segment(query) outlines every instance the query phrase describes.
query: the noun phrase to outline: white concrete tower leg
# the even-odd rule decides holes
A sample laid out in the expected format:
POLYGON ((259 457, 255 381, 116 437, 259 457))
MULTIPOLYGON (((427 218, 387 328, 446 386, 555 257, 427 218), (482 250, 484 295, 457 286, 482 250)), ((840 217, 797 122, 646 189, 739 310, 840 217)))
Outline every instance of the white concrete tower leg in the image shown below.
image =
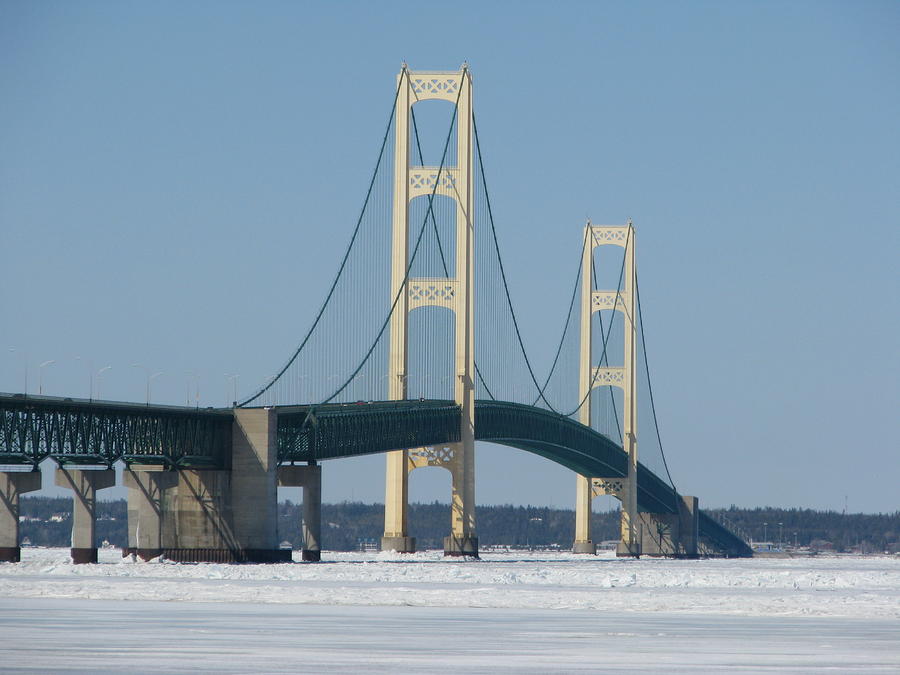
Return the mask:
POLYGON ((637 534, 637 471, 638 451, 637 444, 636 367, 637 327, 636 312, 635 253, 636 245, 634 228, 629 220, 626 232, 624 277, 625 283, 624 301, 625 305, 624 334, 625 361, 624 365, 623 428, 623 443, 627 458, 627 474, 622 496, 621 540, 617 550, 618 556, 640 556, 640 547, 637 534))
MULTIPOLYGON (((406 278, 409 250, 409 196, 410 142, 409 131, 410 89, 409 70, 404 66, 397 80, 398 91, 395 112, 394 187, 392 221, 391 301, 399 295, 399 300, 390 321, 390 339, 388 373, 388 400, 405 400, 407 396, 407 380, 408 294, 406 278)), ((406 448, 386 453, 385 525, 381 545, 382 550, 393 550, 404 553, 415 551, 415 539, 408 536, 407 510, 408 506, 408 453, 406 448)))
POLYGON ((474 341, 474 214, 472 118, 472 79, 465 65, 460 74, 457 108, 457 160, 455 194, 457 203, 456 214, 456 277, 459 303, 456 309, 455 363, 456 369, 454 399, 461 409, 460 441, 455 448, 456 461, 452 465, 453 501, 450 536, 444 540, 444 554, 478 556, 478 543, 475 526, 475 445, 474 422, 475 394, 474 341))
MULTIPOLYGON (((580 349, 578 401, 582 403, 578 413, 579 422, 587 426, 591 426, 592 363, 591 358, 592 276, 593 238, 590 223, 585 226, 585 236, 583 249, 581 289, 580 349)), ((576 475, 575 538, 572 551, 576 553, 596 554, 596 546, 591 537, 592 489, 590 476, 576 475)))

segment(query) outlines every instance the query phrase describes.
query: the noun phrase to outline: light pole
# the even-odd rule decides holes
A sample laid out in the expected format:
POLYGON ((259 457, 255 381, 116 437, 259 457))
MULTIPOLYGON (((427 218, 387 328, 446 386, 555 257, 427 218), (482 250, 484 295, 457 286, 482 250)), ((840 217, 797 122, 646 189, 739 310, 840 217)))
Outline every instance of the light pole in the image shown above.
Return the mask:
POLYGON ((50 359, 39 364, 39 395, 42 395, 42 372, 44 367, 54 364, 55 360, 50 359))
POLYGON ((27 395, 28 391, 28 354, 26 350, 21 350, 15 347, 10 347, 9 350, 12 354, 17 352, 21 354, 23 358, 24 370, 24 380, 25 384, 23 392, 27 395))
MULTIPOLYGON (((237 395, 236 396, 237 388, 237 381, 240 375, 236 374, 227 374, 223 374, 228 382, 229 380, 232 384, 232 392, 233 396, 232 401, 232 405, 236 405, 237 395)), ((227 384, 226 387, 226 405, 228 404, 227 395, 227 384)))
POLYGON ((195 396, 196 406, 199 407, 199 374, 195 373, 191 371, 186 371, 185 375, 187 376, 187 386, 186 405, 190 407, 190 386, 192 378, 195 382, 196 386, 196 391, 195 396))
POLYGON ((779 528, 779 538, 778 542, 779 548, 782 546, 783 540, 783 523, 779 522, 778 524, 779 528))
POLYGON ((764 527, 764 539, 763 537, 764 542, 767 542, 767 523, 765 522, 763 523, 764 527))
POLYGON ((147 387, 147 404, 149 405, 151 401, 151 382, 158 377, 164 374, 163 371, 160 371, 155 373, 148 378, 147 387))
POLYGON ((144 370, 146 374, 146 404, 149 405, 151 401, 151 381, 165 373, 160 371, 151 375, 150 369, 141 364, 132 364, 132 366, 144 370))
POLYGON ((111 369, 112 368, 111 364, 101 368, 97 373, 97 393, 98 399, 101 399, 101 380, 103 373, 111 369))
POLYGON ((150 374, 150 369, 143 365, 136 363, 131 364, 132 367, 141 369, 145 372, 146 378, 146 386, 145 395, 146 403, 150 404, 149 403, 150 397, 150 386, 149 382, 150 374))
POLYGON ((93 396, 93 380, 94 372, 93 363, 91 359, 84 359, 80 356, 77 355, 73 358, 76 360, 83 361, 87 365, 89 376, 89 400, 92 400, 93 396))

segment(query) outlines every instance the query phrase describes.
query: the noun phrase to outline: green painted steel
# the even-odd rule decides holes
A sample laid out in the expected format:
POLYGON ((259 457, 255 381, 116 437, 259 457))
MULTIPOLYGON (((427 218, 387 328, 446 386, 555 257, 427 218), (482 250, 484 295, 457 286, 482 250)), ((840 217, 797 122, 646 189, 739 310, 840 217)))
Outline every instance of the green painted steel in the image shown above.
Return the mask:
MULTIPOLYGON (((36 465, 48 457, 62 463, 110 465, 119 459, 131 464, 163 464, 173 467, 229 468, 233 412, 229 409, 209 409, 0 394, 0 464, 36 465)), ((277 439, 279 462, 305 462, 386 452, 391 450, 455 442, 459 440, 460 408, 452 401, 423 400, 279 407, 277 439)), ((476 439, 518 448, 546 458, 587 476, 624 477, 627 458, 621 447, 603 435, 567 417, 523 404, 478 400, 475 413, 476 439)), ((638 507, 642 512, 676 513, 678 493, 645 466, 638 464, 638 507)), ((704 513, 700 513, 700 535, 705 543, 729 555, 750 555, 746 543, 704 513)))
POLYGON ((226 467, 230 459, 232 415, 231 410, 220 410, 96 401, 50 397, 0 394, 0 463, 36 465, 49 457, 61 463, 110 465, 119 459, 131 464, 161 464, 180 467, 226 467))
POLYGON ((730 557, 753 557, 752 549, 746 542, 704 512, 700 511, 699 516, 699 535, 702 542, 711 550, 717 550, 720 554, 730 557))
MULTIPOLYGON (((460 409, 453 401, 417 401, 377 402, 279 408, 278 421, 278 449, 280 462, 304 462, 379 453, 398 449, 456 442, 459 437, 460 409)), ((475 439, 513 447, 539 455, 584 475, 608 477, 624 477, 627 463, 624 451, 607 437, 567 417, 545 410, 518 403, 478 400, 475 412, 475 439)), ((677 493, 643 465, 638 466, 638 505, 644 511, 673 513, 677 511, 677 493)))
POLYGON ((317 406, 301 406, 278 409, 278 456, 280 462, 312 461, 386 452, 392 450, 459 441, 460 409, 453 401, 419 401, 363 402, 344 404, 328 404, 317 406))

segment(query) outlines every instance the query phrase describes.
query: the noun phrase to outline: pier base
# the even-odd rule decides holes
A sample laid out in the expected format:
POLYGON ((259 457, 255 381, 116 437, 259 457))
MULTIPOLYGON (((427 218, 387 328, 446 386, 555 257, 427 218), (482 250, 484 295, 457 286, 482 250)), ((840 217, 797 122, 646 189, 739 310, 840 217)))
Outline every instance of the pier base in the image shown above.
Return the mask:
POLYGON ((585 554, 596 555, 596 544, 592 541, 575 541, 573 544, 573 553, 580 554, 585 554))
POLYGON ((407 536, 383 536, 381 539, 381 551, 393 551, 399 553, 414 553, 416 550, 416 538, 407 536))
POLYGON ((458 556, 479 557, 478 548, 478 538, 470 536, 460 537, 451 535, 444 538, 444 556, 458 556))

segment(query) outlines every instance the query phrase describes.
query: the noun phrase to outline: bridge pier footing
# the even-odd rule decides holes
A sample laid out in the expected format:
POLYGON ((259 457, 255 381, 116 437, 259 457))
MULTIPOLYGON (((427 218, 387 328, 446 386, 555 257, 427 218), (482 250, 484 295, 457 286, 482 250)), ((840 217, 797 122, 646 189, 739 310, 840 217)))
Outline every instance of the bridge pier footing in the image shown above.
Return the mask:
POLYGON ((78 469, 59 467, 56 471, 55 482, 57 486, 68 488, 74 491, 71 548, 72 561, 76 564, 97 563, 97 550, 95 538, 96 510, 96 491, 115 486, 115 471, 111 469, 102 470, 96 469, 78 469))
POLYGON ((393 551, 399 553, 414 553, 416 550, 416 538, 408 536, 383 536, 381 539, 381 545, 380 547, 382 551, 393 551))
POLYGON ((479 557, 478 544, 478 538, 473 536, 460 536, 450 535, 444 538, 444 556, 456 556, 479 557))
POLYGON ((580 554, 588 554, 592 555, 596 554, 596 544, 592 541, 575 541, 573 544, 573 553, 580 554))
POLYGON ((37 471, 5 472, 0 472, 0 562, 19 562, 21 551, 19 543, 19 529, 20 495, 41 489, 41 471, 37 471))

